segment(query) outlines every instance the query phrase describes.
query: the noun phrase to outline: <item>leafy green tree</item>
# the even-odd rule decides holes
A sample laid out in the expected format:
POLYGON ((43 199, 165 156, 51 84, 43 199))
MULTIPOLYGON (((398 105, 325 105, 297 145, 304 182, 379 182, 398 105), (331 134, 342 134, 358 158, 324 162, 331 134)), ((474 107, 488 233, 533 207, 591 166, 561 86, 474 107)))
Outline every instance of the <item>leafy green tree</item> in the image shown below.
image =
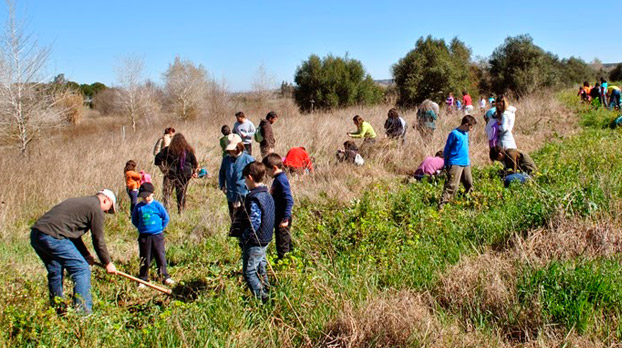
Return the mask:
POLYGON ((620 63, 610 72, 609 76, 609 80, 612 81, 622 81, 622 63, 620 63))
POLYGON ((472 73, 471 64, 471 51, 465 44, 456 38, 451 41, 449 45, 442 39, 435 39, 429 36, 419 38, 416 43, 415 48, 393 65, 392 71, 395 82, 399 92, 398 104, 407 107, 412 107, 427 99, 439 101, 444 99, 448 93, 472 89, 470 81, 472 73))
POLYGON ((543 49, 533 43, 533 39, 528 35, 518 35, 518 36, 506 38, 505 42, 494 50, 489 60, 490 67, 491 83, 493 91, 497 93, 504 93, 508 91, 512 91, 519 97, 531 93, 540 88, 553 86, 560 81, 561 75, 558 58, 552 54, 544 51, 543 49))
POLYGON ((382 90, 365 71, 360 61, 347 57, 336 57, 331 55, 321 58, 316 55, 312 55, 297 68, 294 79, 296 84, 294 95, 296 102, 303 111, 309 111, 314 108, 327 109, 362 104, 366 105, 378 103, 382 100, 383 94, 382 90))
POLYGON ((584 81, 589 81, 596 78, 596 71, 587 63, 580 58, 570 57, 570 58, 561 60, 562 75, 562 82, 565 84, 570 84, 581 83, 584 81))

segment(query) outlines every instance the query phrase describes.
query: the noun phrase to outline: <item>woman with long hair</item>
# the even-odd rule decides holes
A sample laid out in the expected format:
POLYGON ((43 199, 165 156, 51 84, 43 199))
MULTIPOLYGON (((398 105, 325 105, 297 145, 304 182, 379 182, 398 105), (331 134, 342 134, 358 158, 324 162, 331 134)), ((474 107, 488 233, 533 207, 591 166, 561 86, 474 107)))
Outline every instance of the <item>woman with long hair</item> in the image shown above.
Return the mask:
POLYGON ((516 108, 510 105, 507 99, 503 94, 497 97, 495 105, 496 109, 496 118, 498 123, 497 144, 506 149, 516 149, 517 147, 515 140, 512 133, 515 122, 515 116, 516 108))
POLYGON ((188 144, 182 133, 176 133, 173 137, 169 146, 164 148, 156 155, 155 164, 163 170, 166 177, 170 181, 172 185, 167 187, 163 187, 163 200, 164 204, 168 209, 168 204, 173 187, 175 189, 177 202, 178 213, 181 213, 185 207, 187 186, 191 178, 197 176, 198 162, 196 158, 194 149, 188 144))

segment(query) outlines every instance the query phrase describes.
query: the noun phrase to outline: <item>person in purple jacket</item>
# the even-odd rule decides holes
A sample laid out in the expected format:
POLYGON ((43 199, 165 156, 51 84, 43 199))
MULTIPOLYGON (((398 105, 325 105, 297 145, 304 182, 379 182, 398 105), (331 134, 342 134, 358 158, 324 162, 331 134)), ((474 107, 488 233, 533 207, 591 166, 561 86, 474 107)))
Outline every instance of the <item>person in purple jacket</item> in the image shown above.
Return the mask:
POLYGON ((444 167, 444 162, 443 151, 441 150, 436 153, 434 157, 430 156, 426 157, 417 169, 414 174, 415 179, 422 180, 426 175, 432 179, 439 175, 442 171, 444 167))
POLYGON ((290 232, 292 220, 291 214, 293 205, 294 204, 289 181, 284 171, 281 156, 272 152, 264 158, 262 162, 265 165, 267 173, 274 178, 271 189, 271 194, 275 203, 275 224, 276 246, 278 259, 282 259, 287 253, 292 251, 291 235, 290 232))

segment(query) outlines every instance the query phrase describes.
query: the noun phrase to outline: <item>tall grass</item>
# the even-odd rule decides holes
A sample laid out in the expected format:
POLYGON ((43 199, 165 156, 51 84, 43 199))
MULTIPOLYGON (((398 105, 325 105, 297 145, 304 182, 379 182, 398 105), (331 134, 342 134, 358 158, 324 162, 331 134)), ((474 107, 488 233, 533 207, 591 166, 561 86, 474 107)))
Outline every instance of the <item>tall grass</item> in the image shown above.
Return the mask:
MULTIPOLYGON (((487 147, 482 124, 473 132, 471 144, 476 191, 470 196, 459 196, 440 213, 436 209, 443 183, 429 182, 410 184, 399 180, 422 159, 442 147, 446 133, 459 124, 460 115, 443 115, 433 141, 424 144, 412 130, 405 147, 382 143, 361 169, 333 164, 333 151, 345 140, 354 114, 360 114, 380 131, 388 107, 359 108, 307 115, 281 113, 281 119, 275 125, 279 153, 291 146, 305 145, 317 159, 318 171, 314 176, 292 179, 296 201, 294 233, 295 251, 281 263, 271 262, 273 286, 272 301, 265 307, 249 297, 239 271, 239 247, 225 235, 227 219, 224 197, 218 192, 214 178, 191 183, 189 209, 181 216, 175 214, 166 234, 170 271, 180 282, 175 300, 135 290, 135 285, 93 270, 95 314, 85 320, 73 314, 60 318, 47 306, 44 269, 26 241, 27 225, 54 202, 76 194, 89 194, 103 185, 123 190, 122 165, 131 157, 147 168, 152 144, 167 123, 147 126, 123 141, 116 120, 96 120, 110 129, 94 133, 88 121, 71 132, 51 136, 27 164, 4 158, 6 165, 26 166, 30 176, 55 168, 57 173, 32 182, 31 187, 6 187, 12 194, 4 197, 10 204, 0 245, 0 304, 1 346, 238 346, 246 347, 333 346, 487 346, 588 344, 615 344, 621 341, 614 308, 620 299, 618 290, 589 297, 597 279, 582 270, 602 269, 610 290, 620 279, 616 268, 609 267, 621 236, 617 210, 622 204, 622 161, 616 152, 622 142, 621 134, 601 129, 578 132, 580 110, 568 109, 555 99, 536 97, 520 100, 515 137, 520 148, 531 152, 541 171, 532 184, 504 189, 494 166, 488 166, 487 147), (563 304, 565 289, 578 297, 583 305, 563 304), (575 321, 576 308, 587 309, 575 321), (586 263, 573 262, 589 253, 586 263), (590 224, 591 218, 607 222, 590 224), (561 265, 558 273, 551 262, 561 265), (556 289, 555 283, 570 284, 556 289)), ((136 233, 123 212, 107 219, 107 242, 119 269, 137 272, 136 233)), ((212 173, 219 166, 218 129, 229 117, 205 125, 201 121, 174 127, 186 134, 212 173)), ((245 111, 253 116, 261 112, 247 105, 245 111)), ((407 122, 414 123, 414 112, 406 112, 407 122)))

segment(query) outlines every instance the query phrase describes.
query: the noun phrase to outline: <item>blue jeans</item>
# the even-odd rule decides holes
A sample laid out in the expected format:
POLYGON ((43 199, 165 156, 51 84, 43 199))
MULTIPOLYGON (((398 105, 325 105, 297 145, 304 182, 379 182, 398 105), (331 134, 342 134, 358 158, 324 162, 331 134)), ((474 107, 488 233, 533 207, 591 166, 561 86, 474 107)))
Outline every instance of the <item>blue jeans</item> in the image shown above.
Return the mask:
POLYGON ((249 288, 255 297, 260 298, 268 295, 268 289, 270 286, 267 275, 267 260, 266 258, 267 246, 242 246, 243 276, 249 288))
POLYGON ((90 291, 90 267, 84 257, 78 250, 74 244, 70 239, 57 239, 35 229, 31 229, 31 244, 34 249, 45 265, 48 272, 48 278, 49 298, 53 307, 56 304, 55 297, 64 298, 63 291, 63 278, 65 268, 74 283, 73 293, 73 302, 76 308, 86 313, 91 313, 92 309, 92 299, 90 291))

